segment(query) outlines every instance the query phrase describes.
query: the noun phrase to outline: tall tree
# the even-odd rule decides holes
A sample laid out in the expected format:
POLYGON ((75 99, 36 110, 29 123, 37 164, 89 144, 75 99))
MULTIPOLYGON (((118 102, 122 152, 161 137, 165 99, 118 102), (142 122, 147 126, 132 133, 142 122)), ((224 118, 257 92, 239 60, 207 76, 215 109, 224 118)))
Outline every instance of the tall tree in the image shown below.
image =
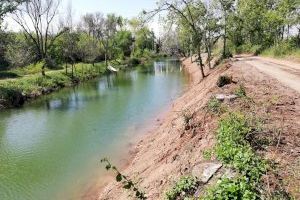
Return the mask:
POLYGON ((198 0, 162 0, 159 4, 157 9, 153 11, 148 13, 148 14, 152 15, 159 12, 164 11, 168 11, 168 18, 175 21, 173 22, 184 28, 188 29, 191 33, 192 42, 194 46, 197 51, 198 57, 198 61, 201 71, 202 76, 205 77, 203 60, 201 56, 202 52, 204 32, 202 24, 203 18, 206 12, 205 6, 202 1, 198 0))
POLYGON ((232 12, 233 7, 235 2, 235 0, 218 0, 218 1, 222 15, 223 21, 223 56, 224 58, 228 57, 229 51, 228 53, 227 45, 228 31, 227 33, 228 27, 228 20, 230 12, 232 12))
POLYGON ((56 38, 60 36, 65 30, 58 30, 56 34, 52 31, 54 30, 53 23, 54 20, 57 15, 59 6, 60 4, 60 0, 31 0, 25 2, 15 13, 13 19, 20 25, 24 32, 26 37, 34 43, 38 59, 44 61, 45 64, 42 67, 42 75, 45 76, 45 69, 48 59, 49 59, 48 54, 49 50, 56 38))

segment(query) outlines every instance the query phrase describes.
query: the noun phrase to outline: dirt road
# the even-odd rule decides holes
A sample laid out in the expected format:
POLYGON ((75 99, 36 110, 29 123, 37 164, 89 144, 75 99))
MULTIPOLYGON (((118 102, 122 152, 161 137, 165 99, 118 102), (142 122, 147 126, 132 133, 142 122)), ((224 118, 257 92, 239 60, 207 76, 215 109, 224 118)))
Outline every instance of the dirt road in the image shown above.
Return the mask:
POLYGON ((241 57, 236 57, 237 61, 238 62, 235 62, 236 65, 240 65, 243 63, 245 63, 255 67, 260 71, 276 79, 280 82, 286 86, 291 88, 300 93, 300 63, 291 62, 269 58, 258 57, 254 56, 249 57, 243 56, 239 56, 241 57))

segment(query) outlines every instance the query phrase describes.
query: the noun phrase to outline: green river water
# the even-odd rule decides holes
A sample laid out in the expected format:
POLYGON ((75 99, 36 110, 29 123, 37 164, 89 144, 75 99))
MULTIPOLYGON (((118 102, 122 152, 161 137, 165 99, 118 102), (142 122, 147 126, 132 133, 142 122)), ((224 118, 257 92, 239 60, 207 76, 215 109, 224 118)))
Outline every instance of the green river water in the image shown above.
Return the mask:
POLYGON ((95 80, 82 84, 78 87, 65 89, 30 103, 19 109, 0 111, 0 200, 34 200, 81 199, 83 193, 93 179, 101 179, 102 167, 99 160, 104 157, 108 157, 117 163, 128 150, 128 145, 144 126, 155 121, 155 117, 169 106, 173 100, 181 94, 187 82, 186 78, 180 70, 180 63, 166 60, 161 62, 154 62, 151 72, 142 72, 136 70, 121 72, 116 75, 105 76, 95 80))

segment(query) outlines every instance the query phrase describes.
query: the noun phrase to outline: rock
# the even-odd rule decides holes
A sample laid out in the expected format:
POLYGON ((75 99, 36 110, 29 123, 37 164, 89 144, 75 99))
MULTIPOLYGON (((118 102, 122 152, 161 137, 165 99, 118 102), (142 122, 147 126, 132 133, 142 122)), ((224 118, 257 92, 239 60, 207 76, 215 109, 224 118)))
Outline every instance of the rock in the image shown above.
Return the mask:
POLYGON ((223 102, 224 101, 229 101, 229 102, 233 101, 239 97, 237 95, 233 95, 232 93, 232 95, 218 94, 214 97, 216 97, 216 99, 223 102))
POLYGON ((229 168, 226 168, 224 171, 224 173, 222 177, 225 178, 232 179, 237 176, 237 172, 236 172, 229 168))
POLYGON ((238 98, 238 96, 236 95, 227 95, 226 98, 227 99, 230 101, 232 101, 238 98))
POLYGON ((222 167, 222 164, 220 163, 203 163, 198 165, 197 165, 193 168, 192 173, 192 175, 198 178, 201 182, 206 183, 210 180, 215 173, 222 167))
POLYGON ((216 97, 216 99, 220 101, 224 101, 226 96, 223 94, 217 94, 216 97))

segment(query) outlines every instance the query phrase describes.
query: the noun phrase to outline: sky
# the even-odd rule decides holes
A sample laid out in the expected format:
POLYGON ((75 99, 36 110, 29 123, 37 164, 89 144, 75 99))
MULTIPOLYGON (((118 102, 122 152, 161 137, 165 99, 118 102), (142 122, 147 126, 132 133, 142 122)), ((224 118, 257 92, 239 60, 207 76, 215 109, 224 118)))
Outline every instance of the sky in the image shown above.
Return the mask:
MULTIPOLYGON (((79 21, 80 17, 87 13, 100 12, 105 13, 103 14, 114 13, 120 15, 126 18, 130 18, 138 16, 138 14, 144 10, 153 10, 156 6, 156 0, 61 0, 61 7, 60 16, 64 15, 63 11, 67 8, 69 4, 71 4, 75 21, 79 21)), ((154 31, 156 35, 159 35, 159 31, 160 27, 157 18, 149 24, 150 28, 154 31)), ((16 25, 11 19, 7 18, 8 25, 8 29, 17 31, 19 29, 16 25)))
POLYGON ((156 0, 61 0, 64 5, 70 4, 68 3, 71 2, 76 15, 82 15, 88 12, 93 12, 100 11, 107 14, 108 13, 116 13, 123 16, 127 18, 131 18, 138 15, 143 9, 147 10, 155 8, 156 4, 156 0))

